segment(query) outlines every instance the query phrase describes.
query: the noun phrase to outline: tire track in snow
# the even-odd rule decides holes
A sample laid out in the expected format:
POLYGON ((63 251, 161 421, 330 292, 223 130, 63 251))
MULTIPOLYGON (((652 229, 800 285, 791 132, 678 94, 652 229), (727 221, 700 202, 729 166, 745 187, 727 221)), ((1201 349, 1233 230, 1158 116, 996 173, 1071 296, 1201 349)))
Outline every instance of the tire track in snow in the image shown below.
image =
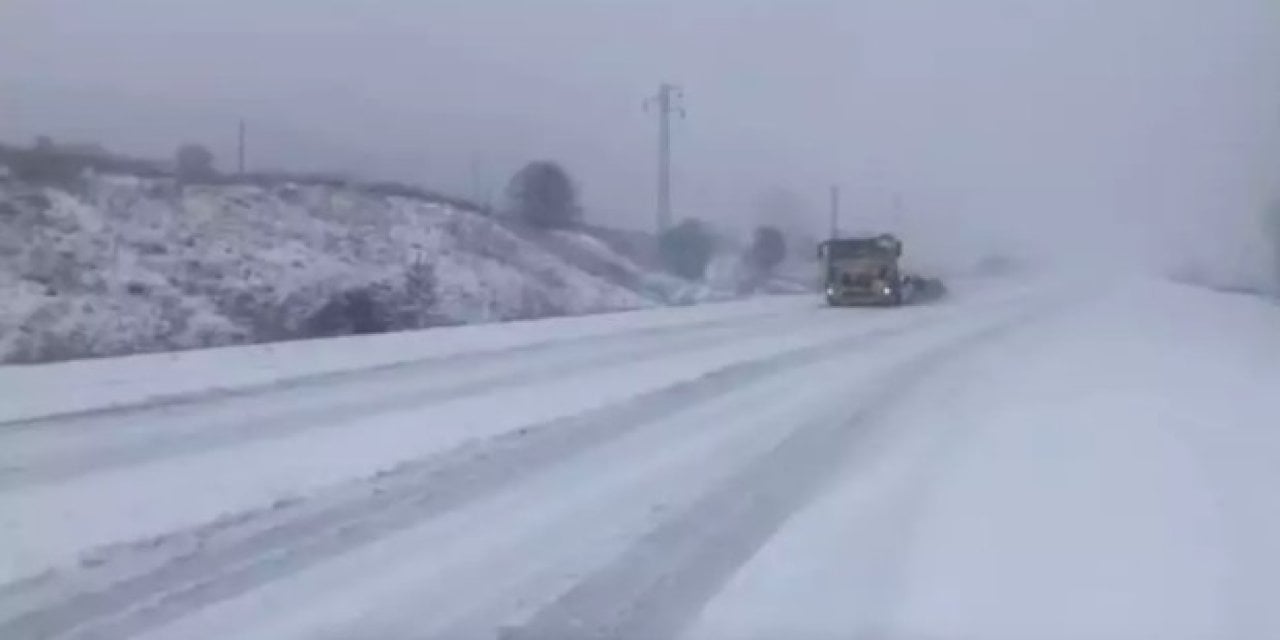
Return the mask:
POLYGON ((84 427, 83 423, 111 417, 129 417, 166 410, 201 405, 209 405, 307 388, 353 381, 365 381, 371 376, 388 375, 395 376, 414 375, 424 368, 450 367, 553 351, 569 345, 606 344, 629 341, 638 338, 663 336, 701 329, 712 329, 741 323, 745 320, 767 320, 785 316, 787 311, 765 311, 742 316, 704 320, 689 323, 594 335, 583 338, 556 337, 522 345, 489 350, 470 351, 448 355, 435 355, 370 366, 296 376, 272 382, 249 384, 229 389, 214 389, 157 396, 146 400, 119 405, 25 418, 0 420, 0 433, 36 428, 69 428, 84 427))
POLYGON ((605 444, 657 420, 756 381, 829 358, 848 356, 848 350, 871 342, 904 335, 949 320, 947 315, 931 315, 907 325, 861 332, 771 356, 727 366, 699 378, 638 396, 623 403, 537 425, 401 466, 366 481, 340 486, 331 492, 258 514, 245 514, 208 527, 151 540, 94 558, 81 568, 11 585, 0 593, 0 637, 44 638, 59 637, 94 638, 128 637, 354 549, 488 495, 559 462, 605 444), (127 562, 112 562, 112 556, 127 558, 127 562))
POLYGON ((651 640, 678 636, 733 575, 796 511, 808 504, 839 471, 861 439, 883 413, 947 359, 997 337, 1016 324, 1038 314, 1031 312, 977 331, 893 369, 883 382, 883 391, 839 420, 803 424, 777 447, 743 467, 741 471, 680 514, 660 525, 614 562, 591 575, 518 626, 503 630, 502 640, 539 640, 550 638, 651 640))
MULTIPOLYGON (((2 456, 12 461, 0 467, 0 491, 65 480, 160 459, 240 445, 250 441, 287 437, 306 430, 334 427, 380 414, 403 411, 515 388, 559 376, 660 358, 676 353, 684 353, 778 331, 780 320, 776 318, 744 324, 716 323, 710 326, 645 332, 641 339, 612 335, 608 341, 590 340, 583 344, 574 344, 572 356, 549 363, 536 361, 468 379, 464 366, 491 367, 502 362, 495 353, 480 357, 478 361, 421 363, 409 371, 397 371, 397 376, 420 375, 438 378, 379 393, 376 380, 363 379, 351 381, 372 391, 350 400, 316 405, 303 402, 244 418, 234 410, 226 419, 192 430, 172 432, 156 429, 145 438, 134 438, 119 442, 109 438, 90 447, 72 447, 64 451, 33 455, 18 446, 11 446, 2 456)), ((120 417, 114 414, 86 419, 74 429, 105 431, 111 426, 95 424, 97 419, 115 420, 120 417)), ((180 421, 182 416, 165 417, 166 421, 180 421)))

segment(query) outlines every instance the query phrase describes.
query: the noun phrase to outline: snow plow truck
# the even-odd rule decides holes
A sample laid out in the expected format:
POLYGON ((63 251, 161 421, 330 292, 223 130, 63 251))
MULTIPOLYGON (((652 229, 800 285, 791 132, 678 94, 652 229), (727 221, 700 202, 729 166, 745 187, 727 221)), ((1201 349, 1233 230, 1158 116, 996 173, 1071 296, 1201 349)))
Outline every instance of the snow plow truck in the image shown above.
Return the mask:
POLYGON ((869 237, 832 239, 818 244, 818 255, 823 272, 822 286, 827 303, 832 306, 869 305, 896 306, 909 302, 922 302, 940 297, 946 292, 940 280, 902 273, 899 262, 903 252, 902 241, 890 233, 869 237))

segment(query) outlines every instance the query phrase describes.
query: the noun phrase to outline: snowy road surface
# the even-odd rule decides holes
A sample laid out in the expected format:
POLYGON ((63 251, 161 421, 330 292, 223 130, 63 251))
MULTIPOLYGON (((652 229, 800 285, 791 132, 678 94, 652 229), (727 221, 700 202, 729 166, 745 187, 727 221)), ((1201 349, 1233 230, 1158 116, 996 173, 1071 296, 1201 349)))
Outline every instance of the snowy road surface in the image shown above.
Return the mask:
POLYGON ((1266 300, 1135 279, 1101 288, 1039 283, 970 282, 943 304, 903 309, 826 309, 806 297, 371 337, 0 370, 0 638, 914 638, 1280 638, 1280 499, 1280 306, 1266 300))

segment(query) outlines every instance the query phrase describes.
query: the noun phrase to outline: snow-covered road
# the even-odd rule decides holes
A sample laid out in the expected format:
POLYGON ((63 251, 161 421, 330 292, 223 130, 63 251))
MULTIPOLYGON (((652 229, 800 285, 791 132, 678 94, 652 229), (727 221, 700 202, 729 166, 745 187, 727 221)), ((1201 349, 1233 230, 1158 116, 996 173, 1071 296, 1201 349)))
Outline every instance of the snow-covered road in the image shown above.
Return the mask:
POLYGON ((1041 283, 973 282, 940 305, 898 309, 827 309, 804 297, 480 327, 0 370, 0 638, 957 638, 1280 637, 1269 594, 1280 592, 1280 512, 1270 492, 1280 481, 1280 305, 1140 279, 1100 289, 1041 283))

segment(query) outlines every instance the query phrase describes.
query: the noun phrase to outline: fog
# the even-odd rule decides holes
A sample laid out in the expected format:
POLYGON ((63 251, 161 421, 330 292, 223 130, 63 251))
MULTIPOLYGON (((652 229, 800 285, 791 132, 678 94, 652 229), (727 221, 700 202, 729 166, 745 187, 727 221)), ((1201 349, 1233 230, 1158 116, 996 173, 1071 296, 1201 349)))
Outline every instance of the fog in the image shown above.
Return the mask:
POLYGON ((42 132, 67 141, 94 141, 127 153, 167 157, 181 141, 204 141, 230 169, 238 118, 248 120, 250 167, 331 170, 414 182, 480 199, 493 198, 520 163, 537 157, 559 160, 578 179, 592 220, 642 229, 653 225, 656 123, 640 106, 663 80, 683 86, 687 116, 673 127, 675 211, 740 231, 771 215, 764 205, 789 191, 802 225, 822 234, 828 184, 841 184, 845 231, 897 229, 918 255, 951 262, 998 250, 1062 262, 1170 267, 1188 262, 1237 274, 1264 270, 1265 248, 1256 217, 1280 187, 1280 10, 1274 0, 773 0, 537 0, 6 0, 0 7, 0 138, 24 141, 42 132))

